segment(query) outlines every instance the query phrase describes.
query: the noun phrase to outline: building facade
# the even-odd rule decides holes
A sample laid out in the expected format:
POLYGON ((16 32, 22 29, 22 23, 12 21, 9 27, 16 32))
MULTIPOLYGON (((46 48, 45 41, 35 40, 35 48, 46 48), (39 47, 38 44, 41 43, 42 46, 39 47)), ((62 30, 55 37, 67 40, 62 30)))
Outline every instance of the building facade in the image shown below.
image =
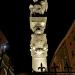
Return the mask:
POLYGON ((61 42, 56 50, 52 60, 50 64, 50 72, 58 72, 58 74, 56 75, 61 75, 62 74, 63 75, 64 75, 63 73, 64 71, 65 75, 68 75, 75 75, 75 20, 72 25, 71 26, 71 27, 64 38, 61 42), (60 73, 61 73, 61 74, 60 74, 60 73))
POLYGON ((14 68, 13 70, 12 65, 10 59, 11 59, 6 53, 7 44, 8 42, 6 38, 2 32, 0 30, 0 75, 14 75, 14 68))

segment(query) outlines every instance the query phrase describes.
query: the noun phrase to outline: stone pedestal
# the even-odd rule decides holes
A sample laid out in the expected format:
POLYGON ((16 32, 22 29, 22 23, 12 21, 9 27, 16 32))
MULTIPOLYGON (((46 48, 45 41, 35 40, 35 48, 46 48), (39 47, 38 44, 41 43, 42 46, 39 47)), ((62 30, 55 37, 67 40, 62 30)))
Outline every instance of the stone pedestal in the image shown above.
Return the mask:
POLYGON ((33 71, 38 72, 42 72, 40 71, 46 72, 47 70, 47 59, 45 58, 32 58, 32 65, 33 71))

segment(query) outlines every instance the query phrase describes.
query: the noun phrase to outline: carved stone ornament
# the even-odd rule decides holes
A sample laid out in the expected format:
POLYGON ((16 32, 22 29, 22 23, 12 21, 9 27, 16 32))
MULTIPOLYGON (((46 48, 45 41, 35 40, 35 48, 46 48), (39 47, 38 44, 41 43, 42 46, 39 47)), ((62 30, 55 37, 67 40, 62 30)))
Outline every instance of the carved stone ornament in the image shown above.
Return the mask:
POLYGON ((47 57, 48 46, 47 43, 46 34, 40 35, 39 36, 35 34, 32 34, 31 36, 32 40, 31 38, 31 44, 30 45, 31 49, 30 49, 32 57, 36 57, 34 58, 39 57, 47 57))
POLYGON ((41 14, 45 14, 43 13, 47 12, 48 8, 48 4, 47 0, 43 0, 45 1, 40 1, 40 4, 38 4, 32 5, 31 3, 29 7, 30 11, 30 15, 37 13, 41 14))
POLYGON ((47 18, 48 17, 36 17, 38 16, 34 17, 33 16, 33 15, 37 15, 42 14, 42 15, 46 12, 47 12, 48 7, 48 3, 47 0, 41 0, 43 1, 37 0, 32 0, 34 1, 34 5, 32 4, 31 3, 29 7, 30 11, 30 29, 31 29, 33 33, 31 34, 30 49, 31 54, 32 58, 32 72, 47 72, 48 71, 47 66, 47 57, 48 47, 46 35, 44 32, 45 28, 46 28, 47 18))
POLYGON ((30 27, 32 31, 36 34, 43 34, 46 27, 46 25, 47 17, 30 17, 30 27))

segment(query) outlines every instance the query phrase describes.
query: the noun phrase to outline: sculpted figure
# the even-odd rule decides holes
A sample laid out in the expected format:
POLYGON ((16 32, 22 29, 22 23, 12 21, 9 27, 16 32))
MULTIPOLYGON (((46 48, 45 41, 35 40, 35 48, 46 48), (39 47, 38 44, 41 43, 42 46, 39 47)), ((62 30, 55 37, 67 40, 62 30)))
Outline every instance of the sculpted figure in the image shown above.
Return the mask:
POLYGON ((30 49, 32 56, 37 57, 46 57, 47 56, 47 52, 48 48, 47 41, 46 34, 39 35, 39 36, 35 34, 32 34, 31 37, 31 45, 30 43, 31 51, 30 49))
POLYGON ((43 0, 45 1, 41 1, 40 4, 38 4, 32 5, 31 3, 29 7, 30 11, 30 15, 34 14, 35 16, 35 13, 44 14, 46 12, 47 12, 48 7, 48 3, 47 0, 43 0))

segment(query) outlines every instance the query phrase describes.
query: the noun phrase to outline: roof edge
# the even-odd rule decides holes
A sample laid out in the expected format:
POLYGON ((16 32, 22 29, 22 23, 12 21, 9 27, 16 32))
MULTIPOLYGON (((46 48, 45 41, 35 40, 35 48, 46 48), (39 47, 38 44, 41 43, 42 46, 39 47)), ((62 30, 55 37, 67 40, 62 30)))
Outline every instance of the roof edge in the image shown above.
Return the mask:
POLYGON ((72 30, 75 25, 75 20, 74 20, 68 31, 65 36, 60 43, 55 51, 55 52, 50 64, 52 64, 52 62, 54 58, 58 52, 59 49, 64 42, 68 37, 72 30))

